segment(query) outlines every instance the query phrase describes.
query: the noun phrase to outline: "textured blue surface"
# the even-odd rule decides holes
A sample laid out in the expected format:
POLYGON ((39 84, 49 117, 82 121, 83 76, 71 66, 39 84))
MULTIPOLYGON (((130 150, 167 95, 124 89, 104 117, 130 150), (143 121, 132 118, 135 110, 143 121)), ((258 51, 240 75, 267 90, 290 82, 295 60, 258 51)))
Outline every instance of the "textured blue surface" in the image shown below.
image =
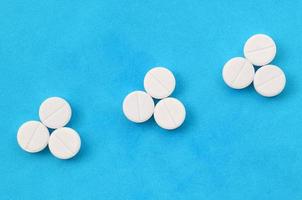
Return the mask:
POLYGON ((120 1, 82 1, 0 0, 0 135, 0 199, 157 199, 256 200, 301 200, 302 196, 302 55, 302 1, 275 1, 271 0, 237 1, 163 1, 159 0, 147 1, 134 0, 120 1), (38 118, 38 109, 41 102, 49 96, 62 96, 71 103, 74 113, 70 125, 81 134, 83 145, 80 153, 75 159, 64 161, 53 158, 48 149, 38 154, 27 154, 19 148, 16 141, 17 128, 25 121, 38 118), (288 81, 285 91, 278 97, 270 99, 259 96, 252 87, 237 92, 224 85, 221 76, 222 65, 233 56, 241 56, 244 42, 254 33, 266 33, 274 38, 278 47, 277 58, 273 61, 285 71, 288 81), (187 109, 187 119, 183 127, 170 133, 157 127, 152 118, 148 123, 137 125, 126 120, 121 111, 122 100, 126 94, 134 90, 143 89, 143 78, 146 71, 157 65, 168 66, 175 74, 178 83, 173 96, 183 101, 187 109))

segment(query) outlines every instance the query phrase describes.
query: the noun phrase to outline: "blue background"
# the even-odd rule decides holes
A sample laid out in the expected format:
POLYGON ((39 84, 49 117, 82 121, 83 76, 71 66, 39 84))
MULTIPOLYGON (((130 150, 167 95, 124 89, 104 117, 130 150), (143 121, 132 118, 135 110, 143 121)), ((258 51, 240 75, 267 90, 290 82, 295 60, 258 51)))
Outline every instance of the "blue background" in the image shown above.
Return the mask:
POLYGON ((261 0, 247 1, 167 1, 157 0, 147 1, 133 0, 81 1, 1 0, 0 5, 0 158, 0 199, 157 199, 256 200, 302 200, 302 73, 302 1, 265 1, 261 0), (59 160, 52 156, 48 149, 36 154, 29 154, 21 150, 17 144, 16 135, 19 126, 25 121, 38 118, 38 109, 41 102, 52 95, 67 98, 73 109, 73 117, 69 125, 80 133, 83 143, 80 153, 74 159, 66 161, 59 160), (273 62, 284 70, 288 80, 285 91, 277 98, 265 98, 257 94, 252 86, 244 90, 236 91, 227 87, 222 80, 221 73, 224 63, 232 57, 241 56, 244 43, 254 33, 265 33, 273 37, 278 47, 277 57, 273 62), (134 124, 124 118, 121 107, 123 99, 129 92, 143 88, 143 77, 150 68, 159 65, 166 66, 174 72, 177 82, 176 91, 172 94, 186 105, 187 119, 182 127, 174 131, 166 131, 159 128, 152 119, 144 124, 134 124))

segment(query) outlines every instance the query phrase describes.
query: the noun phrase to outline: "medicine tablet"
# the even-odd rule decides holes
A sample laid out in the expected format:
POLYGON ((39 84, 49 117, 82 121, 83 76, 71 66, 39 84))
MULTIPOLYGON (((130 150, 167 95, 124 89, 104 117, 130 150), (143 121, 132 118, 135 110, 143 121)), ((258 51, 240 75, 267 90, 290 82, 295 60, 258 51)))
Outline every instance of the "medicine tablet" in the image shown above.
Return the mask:
POLYGON ((240 57, 235 57, 230 60, 224 65, 222 74, 224 82, 230 87, 236 89, 242 89, 248 86, 252 83, 254 78, 255 70, 253 66, 247 59, 240 57))
POLYGON ((49 139, 49 148, 51 153, 56 157, 60 159, 69 159, 73 157, 79 152, 81 145, 81 140, 79 135, 76 131, 72 129, 67 127, 62 127, 64 128, 55 129, 57 130, 53 131, 49 139))
POLYGON ((170 130, 175 129, 182 125, 185 119, 186 113, 184 105, 178 100, 174 98, 169 97, 161 100, 156 104, 154 112, 154 118, 156 122, 161 128, 170 130))
POLYGON ((47 146, 49 138, 49 132, 47 128, 40 122, 36 121, 29 121, 25 123, 19 128, 17 135, 17 140, 20 147, 24 150, 31 153, 35 153, 40 151, 44 149, 47 146))
POLYGON ((284 72, 278 67, 274 65, 267 65, 262 67, 257 70, 254 79, 254 86, 257 92, 263 96, 268 97, 272 97, 277 95, 281 93, 283 90, 285 86, 286 82, 286 78, 284 72))
POLYGON ((58 97, 53 97, 46 99, 41 105, 39 110, 39 114, 41 122, 48 127, 54 129, 62 127, 66 125, 70 120, 72 113, 71 108, 68 102, 62 98, 58 97))
POLYGON ((175 78, 172 72, 166 68, 162 67, 156 67, 147 72, 145 76, 144 81, 144 87, 147 93, 151 95, 154 98, 158 99, 162 99, 167 97, 171 95, 175 88, 176 83, 175 78))
POLYGON ((152 117, 154 110, 154 102, 151 96, 145 92, 141 91, 134 91, 126 96, 123 102, 123 111, 125 115, 129 120, 137 123, 141 123, 146 121, 152 117))
POLYGON ((269 64, 274 58, 276 54, 276 45, 272 38, 266 35, 262 34, 256 34, 248 39, 244 46, 244 56, 253 64, 257 66, 263 66, 269 64))

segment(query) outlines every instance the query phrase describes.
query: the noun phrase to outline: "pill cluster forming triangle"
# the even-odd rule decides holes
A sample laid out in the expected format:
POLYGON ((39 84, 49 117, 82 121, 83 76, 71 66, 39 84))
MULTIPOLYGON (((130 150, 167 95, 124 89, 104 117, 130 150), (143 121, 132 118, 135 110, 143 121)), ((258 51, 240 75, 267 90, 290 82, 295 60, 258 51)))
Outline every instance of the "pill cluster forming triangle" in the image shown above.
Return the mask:
POLYGON ((69 159, 75 156, 79 152, 81 145, 81 140, 79 135, 76 131, 69 127, 65 127, 70 120, 72 115, 72 111, 69 103, 65 99, 58 97, 52 97, 45 100, 40 106, 39 111, 39 115, 40 121, 34 121, 34 120, 23 123, 20 127, 17 134, 17 141, 20 147, 25 151, 32 153, 36 153, 41 151, 48 146, 51 153, 56 157, 60 159, 69 159), (53 130, 51 134, 50 133, 51 130, 53 130))
POLYGON ((270 64, 273 60, 275 58, 277 49, 275 43, 273 39, 267 35, 263 34, 257 34, 250 37, 246 42, 243 49, 244 53, 244 57, 236 57, 231 59, 224 65, 222 73, 223 79, 226 84, 230 87, 234 89, 242 89, 247 87, 253 82, 254 87, 257 93, 263 96, 268 97, 273 97, 278 95, 284 90, 286 82, 286 78, 284 73, 281 68, 275 65, 270 64), (260 67, 255 73, 255 66, 260 67))
POLYGON ((127 119, 133 122, 138 123, 146 122, 148 120, 154 115, 155 122, 162 128, 168 130, 173 130, 181 126, 185 119, 186 115, 186 111, 184 106, 182 102, 175 98, 169 97, 173 92, 176 85, 176 81, 174 76, 172 72, 168 69, 164 67, 155 67, 148 71, 145 76, 144 81, 144 87, 145 91, 134 91, 130 93, 124 98, 123 105, 123 112, 127 119), (159 99, 158 104, 157 102, 156 106, 153 99, 159 99))

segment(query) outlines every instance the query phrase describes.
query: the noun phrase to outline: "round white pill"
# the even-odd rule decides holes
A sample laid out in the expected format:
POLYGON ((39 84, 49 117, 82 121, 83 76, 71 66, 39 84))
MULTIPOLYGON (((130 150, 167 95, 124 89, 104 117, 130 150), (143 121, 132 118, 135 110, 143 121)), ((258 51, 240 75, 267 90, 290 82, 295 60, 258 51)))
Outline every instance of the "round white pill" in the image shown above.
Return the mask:
POLYGON ((146 121, 152 117, 154 110, 154 102, 151 96, 145 92, 141 91, 135 91, 133 92, 132 92, 126 96, 123 102, 123 111, 125 115, 129 120, 137 123, 141 123, 146 121))
POLYGON ((257 70, 254 79, 254 86, 257 92, 263 96, 268 97, 272 97, 277 95, 281 93, 283 90, 285 86, 286 82, 286 78, 284 72, 278 67, 274 65, 267 65, 262 67, 257 70))
POLYGON ((62 98, 58 97, 53 97, 46 99, 41 105, 39 110, 39 114, 41 122, 48 127, 54 129, 59 128, 64 126, 70 121, 72 113, 71 108, 68 102, 62 98))
POLYGON ((156 104, 154 112, 154 118, 156 122, 161 128, 170 130, 175 129, 182 125, 185 119, 186 113, 184 105, 178 100, 174 98, 170 97, 161 100, 156 104))
POLYGON ((269 64, 274 58, 276 54, 276 45, 272 38, 266 35, 262 34, 257 34, 255 35, 254 35, 248 39, 244 46, 244 56, 253 64, 257 66, 263 66, 269 64))
POLYGON ((49 138, 49 132, 47 128, 40 122, 36 121, 29 121, 25 123, 19 128, 17 135, 17 140, 20 147, 24 150, 31 153, 35 153, 40 151, 44 149, 47 146, 49 138))
POLYGON ((55 129, 57 130, 53 131, 49 139, 49 148, 51 153, 56 157, 60 159, 69 159, 73 157, 79 152, 81 145, 81 140, 79 135, 76 131, 72 129, 67 127, 62 127, 64 128, 55 129))
POLYGON ((224 82, 230 87, 236 89, 242 89, 250 85, 253 81, 255 70, 253 66, 247 59, 240 57, 236 57, 231 59, 224 65, 222 74, 224 82))
POLYGON ((166 68, 162 67, 155 67, 147 72, 144 79, 144 87, 147 93, 151 95, 154 98, 158 99, 162 99, 167 97, 171 95, 175 88, 176 83, 175 78, 172 72, 166 68))

